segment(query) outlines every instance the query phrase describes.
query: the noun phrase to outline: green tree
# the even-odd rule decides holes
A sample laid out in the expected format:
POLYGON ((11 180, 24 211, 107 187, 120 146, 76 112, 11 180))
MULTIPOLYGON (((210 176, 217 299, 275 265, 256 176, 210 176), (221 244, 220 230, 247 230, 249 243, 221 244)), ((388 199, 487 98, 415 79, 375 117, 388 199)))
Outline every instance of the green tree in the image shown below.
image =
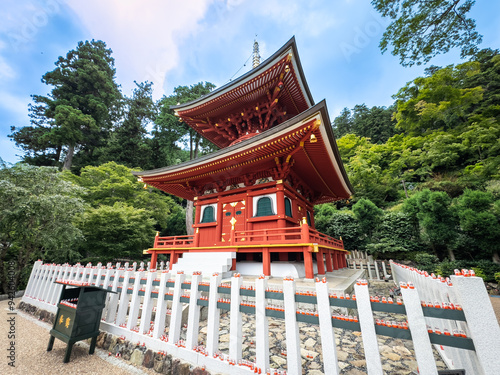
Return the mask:
POLYGON ((500 246, 500 216, 495 213, 493 205, 494 204, 493 195, 487 192, 477 191, 467 189, 462 196, 456 199, 456 208, 461 230, 474 241, 482 253, 478 256, 491 255, 494 262, 500 263, 500 258, 499 254, 500 246))
POLYGON ((139 209, 120 202, 116 202, 111 206, 105 205, 101 205, 96 208, 91 208, 86 211, 79 226, 86 239, 81 250, 86 261, 96 261, 105 262, 120 259, 127 259, 136 260, 141 258, 142 254, 142 250, 151 246, 151 242, 155 232, 154 226, 155 222, 146 209, 139 209))
POLYGON ((362 198, 353 205, 352 210, 355 217, 359 221, 360 228, 366 238, 371 242, 372 237, 374 232, 378 226, 379 222, 383 215, 383 211, 379 208, 371 201, 368 199, 362 198))
POLYGON ((159 190, 152 188, 144 189, 142 184, 132 175, 132 169, 114 162, 109 162, 98 167, 88 166, 82 169, 79 176, 68 173, 65 174, 65 178, 84 188, 86 192, 83 198, 92 207, 96 209, 104 205, 113 207, 117 202, 138 209, 143 209, 147 211, 149 216, 154 219, 154 225, 156 230, 161 231, 166 228, 169 215, 171 211, 172 207, 176 205, 172 198, 159 190))
POLYGON ((347 108, 344 108, 339 116, 334 119, 332 126, 336 138, 340 138, 346 135, 346 134, 353 133, 352 128, 353 124, 352 123, 351 111, 347 108))
POLYGON ((38 167, 21 164, 17 164, 10 168, 2 164, 0 171, 0 276, 3 292, 7 293, 6 272, 7 262, 11 261, 15 262, 14 284, 23 286, 29 276, 32 262, 39 258, 47 262, 73 262, 78 259, 79 255, 74 249, 78 241, 82 239, 81 231, 74 224, 76 219, 83 213, 84 203, 79 197, 82 189, 63 179, 61 174, 55 167, 38 167))
POLYGON ((104 155, 100 159, 104 161, 112 161, 133 168, 155 168, 151 166, 152 152, 148 136, 147 126, 151 124, 155 121, 157 114, 157 108, 152 98, 152 87, 153 83, 147 81, 142 83, 135 82, 136 87, 131 98, 124 98, 124 107, 125 115, 123 121, 115 125, 114 129, 110 136, 107 147, 103 151, 104 155))
POLYGON ((58 165, 64 153, 70 158, 73 147, 77 152, 74 160, 79 159, 78 166, 97 162, 97 156, 96 150, 104 145, 109 135, 113 122, 116 118, 121 98, 121 94, 115 80, 115 68, 111 50, 106 48, 104 41, 93 41, 79 42, 77 48, 68 52, 66 57, 59 57, 55 64, 56 68, 52 71, 46 73, 42 78, 42 82, 53 87, 49 96, 33 95, 34 104, 30 106, 30 114, 32 126, 18 130, 14 128, 11 136, 18 146, 28 151, 26 160, 34 160, 38 162, 46 162, 52 158, 52 165, 58 165), (51 130, 63 127, 71 134, 67 137, 61 130, 51 130), (85 116, 89 116, 93 119, 93 123, 85 116), (59 106, 59 118, 55 118, 58 113, 59 106))
POLYGON ((447 255, 451 261, 455 260, 452 244, 455 238, 457 231, 457 221, 454 212, 451 208, 451 199, 446 193, 439 191, 432 192, 426 189, 417 193, 405 201, 403 205, 403 211, 409 215, 412 221, 418 220, 421 231, 422 238, 437 256, 441 258, 447 255))
POLYGON ((329 217, 324 233, 336 238, 342 238, 346 250, 365 250, 365 243, 362 238, 362 232, 359 223, 356 219, 351 211, 334 211, 329 217))
POLYGON ((418 65, 425 63, 438 54, 447 52, 453 48, 460 48, 462 58, 475 54, 478 49, 477 45, 481 43, 482 37, 475 29, 475 20, 466 17, 476 0, 372 0, 371 4, 384 17, 388 17, 392 21, 384 33, 380 44, 381 52, 386 52, 389 45, 392 45, 392 54, 400 57, 400 63, 404 66, 418 65))

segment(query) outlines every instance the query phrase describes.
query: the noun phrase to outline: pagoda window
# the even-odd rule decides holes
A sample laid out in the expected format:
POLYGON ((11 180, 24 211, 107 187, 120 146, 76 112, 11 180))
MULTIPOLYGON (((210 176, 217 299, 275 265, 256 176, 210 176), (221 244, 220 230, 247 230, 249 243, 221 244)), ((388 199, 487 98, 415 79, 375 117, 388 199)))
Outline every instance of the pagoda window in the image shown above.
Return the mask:
POLYGON ((291 217, 293 217, 292 210, 292 204, 290 198, 286 197, 285 197, 284 201, 285 209, 285 215, 291 217))
POLYGON ((271 216, 276 214, 276 194, 271 194, 269 195, 254 197, 254 217, 271 216))
POLYGON ((310 227, 311 225, 311 216, 310 211, 307 211, 307 222, 310 227))
POLYGON ((202 213, 200 223, 209 223, 216 222, 216 206, 214 205, 207 205, 202 207, 202 213))

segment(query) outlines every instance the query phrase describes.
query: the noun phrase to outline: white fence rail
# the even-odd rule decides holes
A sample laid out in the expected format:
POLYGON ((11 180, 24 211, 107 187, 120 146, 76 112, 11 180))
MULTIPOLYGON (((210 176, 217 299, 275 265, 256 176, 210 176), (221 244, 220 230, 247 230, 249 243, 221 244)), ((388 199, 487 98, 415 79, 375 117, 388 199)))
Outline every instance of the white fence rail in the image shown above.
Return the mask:
POLYGON ((222 283, 220 275, 215 274, 203 279, 199 272, 189 276, 182 273, 171 274, 167 271, 146 270, 124 267, 80 266, 45 264, 39 261, 34 264, 23 302, 56 313, 61 285, 53 283, 58 279, 77 284, 84 283, 100 286, 118 292, 109 295, 101 326, 102 330, 135 342, 143 342, 151 350, 165 352, 211 371, 232 374, 268 373, 276 374, 279 370, 270 368, 269 347, 270 322, 279 320, 284 327, 287 353, 286 360, 286 374, 302 374, 301 345, 299 322, 309 323, 318 327, 323 355, 323 367, 325 374, 336 374, 340 372, 337 360, 334 327, 361 332, 368 374, 383 374, 377 334, 413 341, 416 359, 420 374, 438 374, 431 344, 440 345, 451 359, 450 368, 468 368, 468 374, 500 375, 500 331, 481 279, 474 277, 452 276, 447 294, 438 294, 439 289, 422 281, 416 271, 410 270, 393 263, 392 270, 398 281, 414 283, 402 289, 402 300, 379 300, 369 295, 367 282, 361 280, 356 283, 353 296, 335 295, 329 290, 327 279, 317 280, 313 289, 308 291, 298 287, 293 279, 285 278, 280 290, 273 288, 263 276, 247 284, 236 274, 227 282, 222 283), (255 340, 255 359, 250 363, 242 357, 242 314, 254 318, 255 340), (219 351, 221 312, 229 312, 229 349, 226 354, 219 351), (405 314, 408 320, 398 322, 375 319, 374 312, 405 314), (198 342, 200 329, 200 308, 208 306, 205 342, 198 342), (182 311, 188 303, 187 328, 182 322, 182 311), (440 307, 420 303, 425 299, 440 302, 440 307), (442 308, 442 303, 453 303, 453 307, 442 308), (428 320, 432 320, 433 332, 428 329, 428 320), (336 308, 352 315, 341 315, 336 308), (468 358, 461 361, 456 358, 468 358))
POLYGON ((388 280, 390 276, 387 271, 386 261, 382 261, 374 260, 372 256, 362 251, 355 250, 346 256, 347 263, 349 268, 354 269, 365 269, 367 272, 367 276, 369 280, 380 280, 378 281, 388 280))

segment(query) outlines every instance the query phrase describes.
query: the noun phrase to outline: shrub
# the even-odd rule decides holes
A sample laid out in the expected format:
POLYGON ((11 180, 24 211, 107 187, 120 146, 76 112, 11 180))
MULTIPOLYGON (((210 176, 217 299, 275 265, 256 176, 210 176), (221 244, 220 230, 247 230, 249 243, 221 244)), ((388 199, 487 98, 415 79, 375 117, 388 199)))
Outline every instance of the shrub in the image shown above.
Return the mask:
POLYGON ((436 271, 436 267, 439 261, 438 257, 433 254, 423 253, 419 253, 414 256, 416 264, 418 269, 424 270, 430 273, 431 273, 436 271))

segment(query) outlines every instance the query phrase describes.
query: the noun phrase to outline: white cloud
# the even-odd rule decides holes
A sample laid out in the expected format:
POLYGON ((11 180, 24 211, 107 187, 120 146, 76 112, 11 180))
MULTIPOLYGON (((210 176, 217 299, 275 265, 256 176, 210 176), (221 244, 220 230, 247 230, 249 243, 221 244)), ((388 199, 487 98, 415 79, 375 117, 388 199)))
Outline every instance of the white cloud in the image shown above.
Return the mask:
POLYGON ((67 4, 73 11, 82 24, 89 32, 89 38, 104 40, 113 51, 116 64, 118 81, 122 83, 125 94, 130 94, 130 90, 133 86, 133 80, 140 81, 148 80, 154 82, 154 91, 156 99, 163 94, 165 74, 179 64, 178 44, 185 38, 197 32, 198 28, 198 22, 202 19, 213 0, 182 1, 172 0, 167 1, 159 0, 142 1, 126 0, 110 0, 104 2, 100 0, 88 0, 84 2, 77 0, 68 0, 67 4))
POLYGON ((28 107, 29 97, 19 97, 11 94, 5 91, 0 91, 0 108, 3 108, 16 117, 26 119, 28 114, 28 107))
MULTIPOLYGON (((0 83, 3 83, 8 80, 12 79, 16 77, 16 74, 13 68, 6 62, 4 57, 0 54, 0 83)), ((0 53, 5 47, 5 43, 3 43, 0 39, 0 53)))

